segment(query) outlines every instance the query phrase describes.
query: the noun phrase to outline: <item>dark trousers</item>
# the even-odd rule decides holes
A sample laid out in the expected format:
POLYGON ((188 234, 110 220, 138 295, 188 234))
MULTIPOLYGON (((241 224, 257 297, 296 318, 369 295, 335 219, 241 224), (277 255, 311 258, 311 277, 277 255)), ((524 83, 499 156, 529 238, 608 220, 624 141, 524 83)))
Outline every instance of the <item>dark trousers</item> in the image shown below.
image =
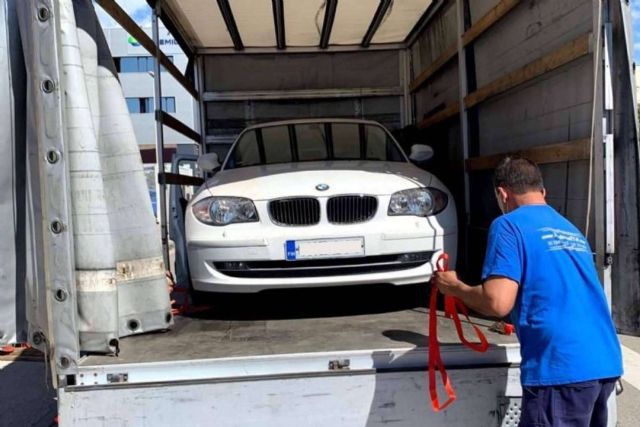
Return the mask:
POLYGON ((608 414, 607 405, 608 399, 615 387, 616 379, 605 379, 558 386, 523 387, 523 400, 521 417, 519 427, 606 427, 608 414))

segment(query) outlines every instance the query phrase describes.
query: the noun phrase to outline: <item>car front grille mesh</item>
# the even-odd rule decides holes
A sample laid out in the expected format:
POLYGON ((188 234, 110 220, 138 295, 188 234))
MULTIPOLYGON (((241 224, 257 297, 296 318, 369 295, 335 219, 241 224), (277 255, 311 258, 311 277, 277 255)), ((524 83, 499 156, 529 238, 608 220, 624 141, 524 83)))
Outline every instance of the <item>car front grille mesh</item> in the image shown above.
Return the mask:
POLYGON ((269 212, 272 220, 278 225, 295 226, 306 226, 318 224, 320 220, 320 204, 318 200, 314 198, 291 198, 271 201, 269 204, 269 212))
MULTIPOLYGON (((286 199, 274 200, 269 203, 269 213, 272 220, 275 224, 283 226, 306 226, 315 225, 320 222, 321 209, 320 202, 314 198, 299 197, 286 199)), ((354 195, 331 197, 327 202, 326 208, 328 221, 333 224, 354 224, 366 222, 376 214, 378 207, 378 201, 374 196, 354 195)))
POLYGON ((377 198, 370 196, 351 195, 349 196, 341 196, 330 198, 327 204, 327 215, 329 222, 336 224, 350 224, 366 222, 374 216, 377 210, 378 205, 377 198))

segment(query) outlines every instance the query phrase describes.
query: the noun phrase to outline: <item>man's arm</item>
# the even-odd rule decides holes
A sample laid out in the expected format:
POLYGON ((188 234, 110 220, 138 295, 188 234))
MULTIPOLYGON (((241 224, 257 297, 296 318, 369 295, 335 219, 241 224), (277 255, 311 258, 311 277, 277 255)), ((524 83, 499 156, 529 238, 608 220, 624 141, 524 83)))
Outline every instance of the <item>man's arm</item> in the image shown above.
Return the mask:
POLYGON ((518 283, 513 280, 502 277, 491 277, 485 281, 482 285, 476 286, 470 286, 459 280, 456 273, 452 271, 450 272, 438 272, 434 273, 433 282, 443 294, 453 296, 461 299, 466 306, 482 314, 500 318, 507 316, 514 307, 518 289, 518 283))

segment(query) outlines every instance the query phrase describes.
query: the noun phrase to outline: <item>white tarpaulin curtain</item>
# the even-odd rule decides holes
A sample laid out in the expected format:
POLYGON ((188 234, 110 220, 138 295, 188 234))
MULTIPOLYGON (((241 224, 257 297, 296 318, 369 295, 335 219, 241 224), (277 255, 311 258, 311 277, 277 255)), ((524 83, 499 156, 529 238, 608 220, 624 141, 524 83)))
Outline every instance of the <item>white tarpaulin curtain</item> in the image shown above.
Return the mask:
POLYGON ((113 351, 113 340, 128 335, 166 328, 172 321, 168 291, 165 280, 160 238, 152 211, 141 159, 131 120, 113 62, 90 0, 60 0, 61 14, 66 113, 69 147, 80 328, 82 350, 113 351))
POLYGON ((18 255, 20 243, 25 237, 23 221, 19 221, 16 211, 24 197, 19 197, 18 193, 24 190, 24 146, 14 146, 18 130, 14 123, 16 104, 23 105, 19 98, 23 93, 15 93, 16 81, 20 76, 16 71, 15 61, 11 61, 11 54, 19 42, 6 23, 16 20, 14 6, 3 1, 0 4, 0 97, 3 101, 0 117, 0 148, 3 154, 0 158, 0 221, 0 346, 17 342, 19 334, 24 341, 24 331, 21 335, 18 330, 23 327, 19 318, 24 311, 24 306, 20 311, 17 307, 25 305, 24 299, 19 297, 19 289, 24 293, 23 283, 20 279, 20 258, 24 258, 24 254, 18 255))
MULTIPOLYGON (((81 350, 93 352, 112 352, 117 350, 117 340, 123 336, 167 328, 173 323, 162 258, 160 238, 152 211, 138 146, 115 68, 91 0, 58 0, 62 44, 60 86, 64 108, 65 152, 69 166, 79 337, 81 350)), ((38 137, 31 131, 46 120, 32 104, 26 104, 28 119, 26 145, 30 153, 37 153, 38 137)), ((28 38, 22 46, 28 75, 38 74, 32 39, 28 38)), ((29 246, 26 258, 35 260, 32 267, 36 268, 42 248, 29 246)), ((6 278, 16 285, 15 269, 0 272, 3 282, 6 278)), ((11 178, 12 168, 1 168, 7 174, 0 174, 0 185, 11 178)), ((37 211, 40 194, 32 194, 30 208, 37 211)), ((25 137, 10 140, 15 149, 25 145, 25 137)), ((25 21, 29 15, 25 12, 20 27, 28 34, 30 22, 25 21)), ((3 215, 8 226, 13 223, 10 215, 3 215)), ((3 247, 3 259, 11 261, 17 257, 5 256, 3 247)), ((3 334, 15 338, 15 330, 3 334)), ((9 79, 2 79, 1 89, 6 89, 5 84, 9 79)), ((0 72, 6 72, 5 64, 0 63, 0 72)), ((4 200, 0 200, 0 208, 5 209, 4 200)), ((7 213, 14 207, 6 203, 7 213)), ((20 314, 11 310, 10 315, 16 317, 20 314)), ((3 308, 16 306, 2 303, 3 308)), ((8 154, 6 160, 14 160, 8 154)), ((8 245, 14 239, 6 239, 8 245)))
MULTIPOLYGON (((166 4, 188 34, 187 35, 197 47, 211 48, 234 47, 216 0, 167 0, 166 4)), ((272 0, 231 0, 229 4, 241 38, 245 47, 271 47, 276 45, 272 0)), ((325 12, 326 0, 283 0, 286 45, 293 47, 310 47, 319 45, 325 12)), ((357 45, 361 43, 380 3, 380 0, 340 0, 337 4, 336 14, 330 40, 330 45, 357 45)), ((393 0, 390 5, 378 30, 371 43, 378 44, 403 42, 433 1, 431 0, 393 0)))

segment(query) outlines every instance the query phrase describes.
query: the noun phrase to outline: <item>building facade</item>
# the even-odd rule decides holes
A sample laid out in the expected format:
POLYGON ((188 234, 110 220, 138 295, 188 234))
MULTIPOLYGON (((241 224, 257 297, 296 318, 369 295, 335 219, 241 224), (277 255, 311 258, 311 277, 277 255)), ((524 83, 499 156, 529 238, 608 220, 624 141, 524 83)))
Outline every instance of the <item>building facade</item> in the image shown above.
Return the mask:
MULTIPOLYGON (((127 102, 144 164, 150 164, 155 163, 156 128, 154 113, 154 59, 139 43, 122 28, 106 28, 104 32, 117 68, 123 92, 127 102)), ((162 107, 164 111, 170 114, 190 127, 194 129, 195 115, 195 102, 189 93, 167 72, 162 72, 162 107)), ((160 43, 162 51, 168 56, 180 71, 184 72, 187 66, 188 59, 181 49, 176 41, 167 30, 161 27, 160 32, 160 43)), ((193 142, 179 133, 164 127, 165 153, 170 154, 176 151, 178 144, 192 144, 193 142)), ((152 28, 143 28, 150 36, 152 28)), ((166 161, 170 161, 172 157, 166 157, 166 161)))

